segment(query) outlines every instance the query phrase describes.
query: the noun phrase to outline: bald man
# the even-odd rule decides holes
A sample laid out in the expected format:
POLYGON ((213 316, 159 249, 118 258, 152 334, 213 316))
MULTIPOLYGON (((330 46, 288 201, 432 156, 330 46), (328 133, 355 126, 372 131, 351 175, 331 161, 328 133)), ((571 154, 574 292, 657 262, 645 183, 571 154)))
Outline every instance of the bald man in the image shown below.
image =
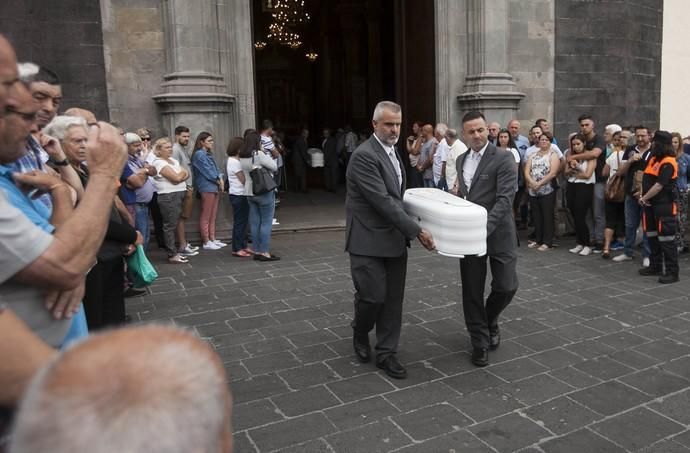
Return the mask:
POLYGON ((230 425, 231 399, 222 362, 209 345, 183 330, 160 325, 116 330, 93 336, 60 354, 38 373, 31 383, 18 412, 10 452, 93 453, 188 453, 227 453, 232 451, 232 438, 230 425))

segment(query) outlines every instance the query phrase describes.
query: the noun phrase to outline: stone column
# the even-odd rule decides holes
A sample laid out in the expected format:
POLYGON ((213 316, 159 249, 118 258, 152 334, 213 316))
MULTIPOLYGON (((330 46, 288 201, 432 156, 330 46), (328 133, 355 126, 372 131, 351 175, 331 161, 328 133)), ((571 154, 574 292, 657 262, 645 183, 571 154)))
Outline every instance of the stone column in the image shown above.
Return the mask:
POLYGON ((220 59, 219 24, 217 2, 213 0, 203 0, 196 2, 188 2, 184 0, 166 0, 162 2, 163 15, 163 24, 166 49, 166 71, 161 86, 163 93, 153 96, 161 111, 164 129, 171 135, 176 125, 183 124, 191 128, 193 141, 197 133, 205 130, 212 133, 220 149, 229 138, 229 121, 230 107, 235 98, 228 93, 226 82, 220 72, 220 59))
MULTIPOLYGON (((163 77, 162 93, 152 97, 160 108, 164 130, 171 136, 176 125, 183 124, 191 129, 192 143, 199 132, 208 131, 214 136, 216 161, 224 174, 226 160, 225 149, 231 137, 241 133, 242 127, 254 127, 252 46, 250 29, 251 15, 250 0, 236 0, 227 5, 221 0, 163 0, 161 4, 166 53, 166 73, 163 77), (236 93, 241 93, 244 114, 236 108, 236 93), (248 54, 238 59, 239 47, 245 48, 248 54), (238 68, 238 60, 243 61, 245 65, 238 68), (247 104, 251 111, 250 115, 246 114, 247 104), (245 20, 244 27, 237 23, 245 20), (251 118, 251 124, 246 121, 245 117, 251 118), (229 28, 237 25, 237 30, 229 28)), ((223 237, 228 237, 230 225, 227 197, 221 197, 217 228, 223 237)), ((198 225, 192 220, 188 225, 190 230, 196 231, 198 225)))
POLYGON ((509 25, 508 20, 508 0, 467 0, 467 74, 463 91, 457 98, 462 111, 479 110, 486 114, 487 119, 505 124, 516 114, 519 102, 526 96, 519 91, 512 77, 508 72, 509 25))

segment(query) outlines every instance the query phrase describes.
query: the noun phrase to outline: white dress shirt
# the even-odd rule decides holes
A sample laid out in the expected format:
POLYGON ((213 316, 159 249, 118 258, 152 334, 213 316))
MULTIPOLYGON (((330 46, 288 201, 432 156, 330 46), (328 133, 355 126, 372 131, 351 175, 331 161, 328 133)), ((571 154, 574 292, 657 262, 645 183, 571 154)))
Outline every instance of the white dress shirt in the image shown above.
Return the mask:
POLYGON ((380 139, 374 134, 373 134, 376 139, 381 145, 388 156, 392 164, 398 178, 399 186, 402 187, 402 175, 400 165, 398 160, 396 154, 394 147, 382 143, 380 139))
POLYGON ((477 151, 473 150, 469 150, 467 155, 464 161, 463 172, 463 177, 464 183, 469 191, 477 168, 486 149, 488 145, 488 141, 481 150, 477 151))

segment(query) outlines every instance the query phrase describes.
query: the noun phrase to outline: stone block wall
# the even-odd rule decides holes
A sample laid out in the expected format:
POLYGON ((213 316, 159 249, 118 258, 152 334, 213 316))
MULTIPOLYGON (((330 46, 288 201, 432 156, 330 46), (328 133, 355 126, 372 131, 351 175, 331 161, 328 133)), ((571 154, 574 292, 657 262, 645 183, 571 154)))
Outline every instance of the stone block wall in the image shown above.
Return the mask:
POLYGON ((555 48, 555 21, 554 0, 509 0, 509 12, 508 16, 509 30, 508 68, 520 91, 526 95, 519 106, 518 118, 521 122, 522 132, 525 136, 531 126, 537 118, 545 118, 552 121, 554 114, 554 70, 555 48))
POLYGON ((582 113, 591 113, 599 133, 603 133, 603 128, 606 124, 617 123, 621 125, 644 124, 652 128, 658 127, 660 99, 662 22, 663 2, 656 0, 556 0, 555 120, 554 126, 559 142, 567 140, 568 132, 578 131, 577 118, 582 113))
POLYGON ((157 0, 100 0, 103 20, 103 49, 107 71, 107 87, 111 119, 117 122, 128 131, 146 126, 153 130, 155 138, 170 132, 164 131, 157 105, 151 97, 161 92, 161 84, 166 70, 164 37, 161 13, 161 2, 157 0))
POLYGON ((30 61, 54 70, 61 78, 64 99, 60 110, 76 106, 92 110, 101 119, 109 119, 103 51, 103 42, 99 1, 57 0, 9 0, 2 2, 0 9, 0 32, 9 38, 16 49, 19 61, 30 61))

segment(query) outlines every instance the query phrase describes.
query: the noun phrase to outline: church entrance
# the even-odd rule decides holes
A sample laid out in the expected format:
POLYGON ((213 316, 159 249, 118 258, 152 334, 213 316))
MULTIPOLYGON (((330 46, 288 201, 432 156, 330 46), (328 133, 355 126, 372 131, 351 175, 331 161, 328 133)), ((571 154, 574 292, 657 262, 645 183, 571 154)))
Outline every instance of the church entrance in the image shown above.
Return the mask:
MULTIPOLYGON (((435 97, 435 61, 434 0, 253 0, 253 31, 257 122, 270 119, 277 130, 285 134, 285 143, 289 149, 303 127, 310 131, 308 147, 322 148, 322 130, 329 127, 334 133, 348 126, 363 138, 371 134, 371 115, 376 102, 386 99, 401 103, 403 110, 403 136, 408 136, 413 120, 433 122, 436 110, 435 97)), ((316 168, 309 169, 308 185, 318 189, 323 183, 316 168)), ((286 167, 289 181, 290 165, 288 160, 286 167)))

